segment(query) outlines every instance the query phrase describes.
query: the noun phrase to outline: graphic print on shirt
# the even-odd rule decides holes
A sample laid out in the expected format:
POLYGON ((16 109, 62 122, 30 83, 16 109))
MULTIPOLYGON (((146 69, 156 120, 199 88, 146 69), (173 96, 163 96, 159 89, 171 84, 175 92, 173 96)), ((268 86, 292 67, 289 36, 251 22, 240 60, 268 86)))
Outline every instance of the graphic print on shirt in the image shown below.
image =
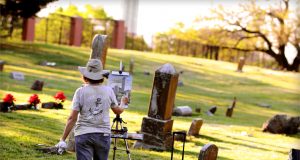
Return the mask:
POLYGON ((101 98, 97 98, 95 102, 93 103, 91 103, 91 105, 89 109, 88 119, 100 120, 100 118, 104 108, 103 105, 102 100, 101 98))

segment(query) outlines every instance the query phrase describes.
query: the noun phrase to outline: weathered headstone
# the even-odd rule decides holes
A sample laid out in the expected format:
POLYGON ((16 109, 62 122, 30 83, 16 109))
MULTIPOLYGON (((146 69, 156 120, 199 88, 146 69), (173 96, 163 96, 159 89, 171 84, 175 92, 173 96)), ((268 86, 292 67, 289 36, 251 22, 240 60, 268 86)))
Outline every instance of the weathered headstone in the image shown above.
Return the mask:
POLYGON ((57 104, 56 102, 45 102, 47 103, 42 103, 42 108, 49 109, 51 109, 56 108, 57 104))
POLYGON ((217 160, 218 151, 218 147, 216 145, 212 144, 207 144, 200 150, 200 154, 199 155, 198 160, 217 160))
POLYGON ((56 62, 53 62, 43 61, 39 64, 43 66, 48 66, 52 67, 56 66, 56 62))
POLYGON ((271 118, 264 123, 262 128, 263 130, 263 132, 268 132, 276 134, 297 134, 299 126, 300 126, 300 116, 296 117, 288 117, 287 115, 283 115, 277 114, 279 115, 276 115, 271 118))
POLYGON ((181 81, 178 81, 178 86, 180 87, 184 86, 184 85, 183 81, 179 80, 181 81))
POLYGON ((17 110, 25 110, 30 109, 31 105, 30 107, 30 104, 15 104, 14 108, 17 110))
POLYGON ((35 81, 32 85, 31 89, 34 90, 38 91, 42 91, 44 84, 44 82, 39 80, 35 80, 35 81))
POLYGON ((289 159, 287 160, 300 160, 300 150, 298 149, 291 149, 289 153, 289 159))
POLYGON ((211 106, 207 112, 207 115, 212 116, 214 115, 217 110, 217 106, 212 106, 212 108, 211 106))
POLYGON ((134 59, 132 57, 130 61, 129 72, 132 76, 134 72, 134 59))
POLYGON ((134 146, 136 148, 154 149, 163 150, 170 149, 172 146, 172 136, 171 131, 172 133, 173 120, 171 119, 177 86, 178 79, 178 75, 174 68, 171 64, 165 64, 155 72, 155 74, 150 102, 148 113, 148 117, 144 117, 142 122, 141 133, 145 135, 143 141, 137 141, 134 146))
POLYGON ((149 74, 150 76, 150 72, 146 71, 145 70, 143 74, 148 76, 149 74))
POLYGON ((201 113, 201 109, 202 108, 198 107, 196 108, 195 109, 196 114, 197 113, 201 113))
POLYGON ((236 98, 235 96, 232 104, 232 105, 227 108, 226 115, 228 117, 232 117, 233 111, 235 107, 236 103, 236 98))
POLYGON ((23 73, 21 72, 11 72, 11 78, 13 79, 22 81, 25 80, 25 77, 23 73))
POLYGON ((106 57, 107 53, 107 49, 108 45, 106 40, 107 36, 108 35, 102 35, 96 34, 93 39, 91 49, 92 47, 92 53, 91 51, 90 59, 100 59, 102 63, 103 67, 104 69, 105 67, 106 57))
POLYGON ((264 103, 257 103, 258 106, 265 108, 271 108, 272 106, 270 104, 264 103))
POLYGON ((192 115, 192 111, 191 107, 187 106, 179 106, 175 108, 174 107, 173 115, 178 116, 191 116, 192 115))
POLYGON ((244 57, 240 57, 238 65, 237 72, 243 72, 243 67, 245 63, 245 58, 244 57))
POLYGON ((199 135, 199 132, 202 126, 203 122, 204 121, 200 118, 195 119, 193 120, 189 129, 188 134, 190 136, 195 136, 199 135))
POLYGON ((2 72, 4 68, 5 61, 1 60, 0 61, 0 71, 2 72))

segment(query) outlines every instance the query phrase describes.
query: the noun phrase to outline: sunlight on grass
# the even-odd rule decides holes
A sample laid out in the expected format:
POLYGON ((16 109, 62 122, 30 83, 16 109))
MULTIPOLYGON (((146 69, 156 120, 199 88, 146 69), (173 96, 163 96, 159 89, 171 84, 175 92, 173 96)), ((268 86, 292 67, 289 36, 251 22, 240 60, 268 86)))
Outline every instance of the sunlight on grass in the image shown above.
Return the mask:
MULTIPOLYGON (((193 110, 197 107, 201 107, 202 113, 193 113, 192 117, 174 117, 173 131, 188 130, 193 118, 201 118, 205 121, 200 132, 200 136, 194 137, 188 137, 185 150, 185 159, 190 160, 197 159, 201 147, 208 143, 215 143, 219 148, 218 160, 241 159, 242 154, 243 160, 260 159, 270 159, 274 160, 287 159, 287 154, 292 147, 300 149, 300 135, 289 136, 280 134, 276 135, 262 132, 260 127, 267 119, 276 114, 300 115, 300 90, 299 86, 300 74, 264 69, 246 65, 243 73, 235 72, 237 64, 190 57, 124 50, 108 49, 106 69, 113 70, 118 70, 121 58, 127 69, 131 58, 135 61, 132 96, 132 102, 122 116, 123 120, 127 122, 128 132, 136 132, 140 131, 143 117, 147 117, 154 73, 157 68, 165 63, 172 63, 178 71, 184 71, 179 78, 185 85, 177 88, 175 105, 189 105, 193 110), (232 118, 227 118, 225 114, 227 107, 231 105, 233 97, 237 97, 237 104, 232 118), (218 109, 215 116, 209 116, 204 113, 212 105, 217 105, 218 109), (271 104, 271 108, 261 108, 256 103, 264 103, 271 104), (150 76, 144 75, 145 71, 150 72, 150 76)), ((59 140, 70 111, 72 97, 75 89, 81 86, 82 82, 76 66, 85 65, 90 53, 90 49, 38 43, 29 43, 9 41, 9 45, 1 51, 0 59, 7 61, 4 72, 0 72, 0 97, 10 92, 17 98, 16 104, 27 103, 28 98, 34 93, 38 94, 42 102, 54 101, 53 95, 58 91, 63 91, 67 97, 63 110, 57 110, 41 109, 39 104, 39 111, 30 110, 7 113, 0 113, 0 154, 5 159, 74 159, 75 155, 71 153, 62 156, 43 154, 34 150, 34 145, 39 143, 54 145, 59 140), (46 82, 42 92, 29 89, 35 79, 41 79, 46 82), (25 72, 25 81, 18 81, 10 79, 8 74, 13 71, 25 72), (57 62, 57 67, 47 67, 38 65, 43 60, 57 62)), ((170 151, 161 152, 135 149, 131 149, 133 159, 148 159, 152 160, 170 159, 170 151)), ((176 141, 174 158, 181 159, 182 143, 176 141)), ((126 153, 121 152, 117 154, 118 159, 126 158, 126 153)), ((114 115, 111 110, 110 115, 112 122, 114 115)), ((135 141, 129 141, 131 147, 135 141)), ((112 152, 110 152, 110 160, 112 157, 112 152)), ((4 44, 8 42, 0 42, 4 44)))

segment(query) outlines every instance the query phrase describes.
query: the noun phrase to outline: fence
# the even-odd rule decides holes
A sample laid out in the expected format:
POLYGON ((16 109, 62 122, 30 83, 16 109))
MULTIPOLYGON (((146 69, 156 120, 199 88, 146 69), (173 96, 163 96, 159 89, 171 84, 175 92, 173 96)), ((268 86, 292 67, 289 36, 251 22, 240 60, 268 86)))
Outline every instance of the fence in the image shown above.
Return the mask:
POLYGON ((35 36, 34 41, 38 41, 48 43, 53 43, 60 44, 69 45, 71 21, 71 17, 60 15, 55 15, 48 18, 35 18, 35 36))
POLYGON ((153 42, 154 45, 153 50, 160 53, 170 54, 174 54, 186 56, 190 56, 203 58, 210 59, 226 61, 233 62, 238 62, 240 57, 245 57, 246 63, 250 65, 254 65, 262 67, 272 68, 277 67, 276 61, 270 56, 260 52, 245 52, 233 49, 223 48, 219 46, 204 44, 199 42, 193 41, 188 41, 174 38, 170 36, 157 36, 159 37, 154 37, 153 42))

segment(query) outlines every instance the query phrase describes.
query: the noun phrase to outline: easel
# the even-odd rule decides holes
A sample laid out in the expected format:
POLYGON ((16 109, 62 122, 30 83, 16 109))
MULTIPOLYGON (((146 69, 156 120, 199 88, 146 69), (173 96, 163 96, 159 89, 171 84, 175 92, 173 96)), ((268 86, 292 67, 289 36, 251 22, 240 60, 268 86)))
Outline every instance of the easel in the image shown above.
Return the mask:
POLYGON ((128 148, 128 143, 126 139, 124 138, 124 134, 126 138, 127 132, 127 127, 123 127, 122 123, 125 123, 126 124, 126 122, 124 122, 120 116, 121 115, 115 115, 117 116, 113 119, 113 123, 111 127, 112 129, 110 130, 114 133, 117 133, 121 135, 118 137, 113 137, 114 139, 113 156, 113 160, 115 160, 115 156, 116 150, 124 150, 122 149, 118 149, 117 146, 117 139, 120 138, 124 140, 126 146, 126 150, 123 151, 126 151, 128 158, 128 160, 131 160, 129 146, 128 148), (114 126, 115 123, 115 128, 114 126), (119 128, 120 125, 120 130, 119 128), (114 128, 116 129, 113 129, 114 128))

